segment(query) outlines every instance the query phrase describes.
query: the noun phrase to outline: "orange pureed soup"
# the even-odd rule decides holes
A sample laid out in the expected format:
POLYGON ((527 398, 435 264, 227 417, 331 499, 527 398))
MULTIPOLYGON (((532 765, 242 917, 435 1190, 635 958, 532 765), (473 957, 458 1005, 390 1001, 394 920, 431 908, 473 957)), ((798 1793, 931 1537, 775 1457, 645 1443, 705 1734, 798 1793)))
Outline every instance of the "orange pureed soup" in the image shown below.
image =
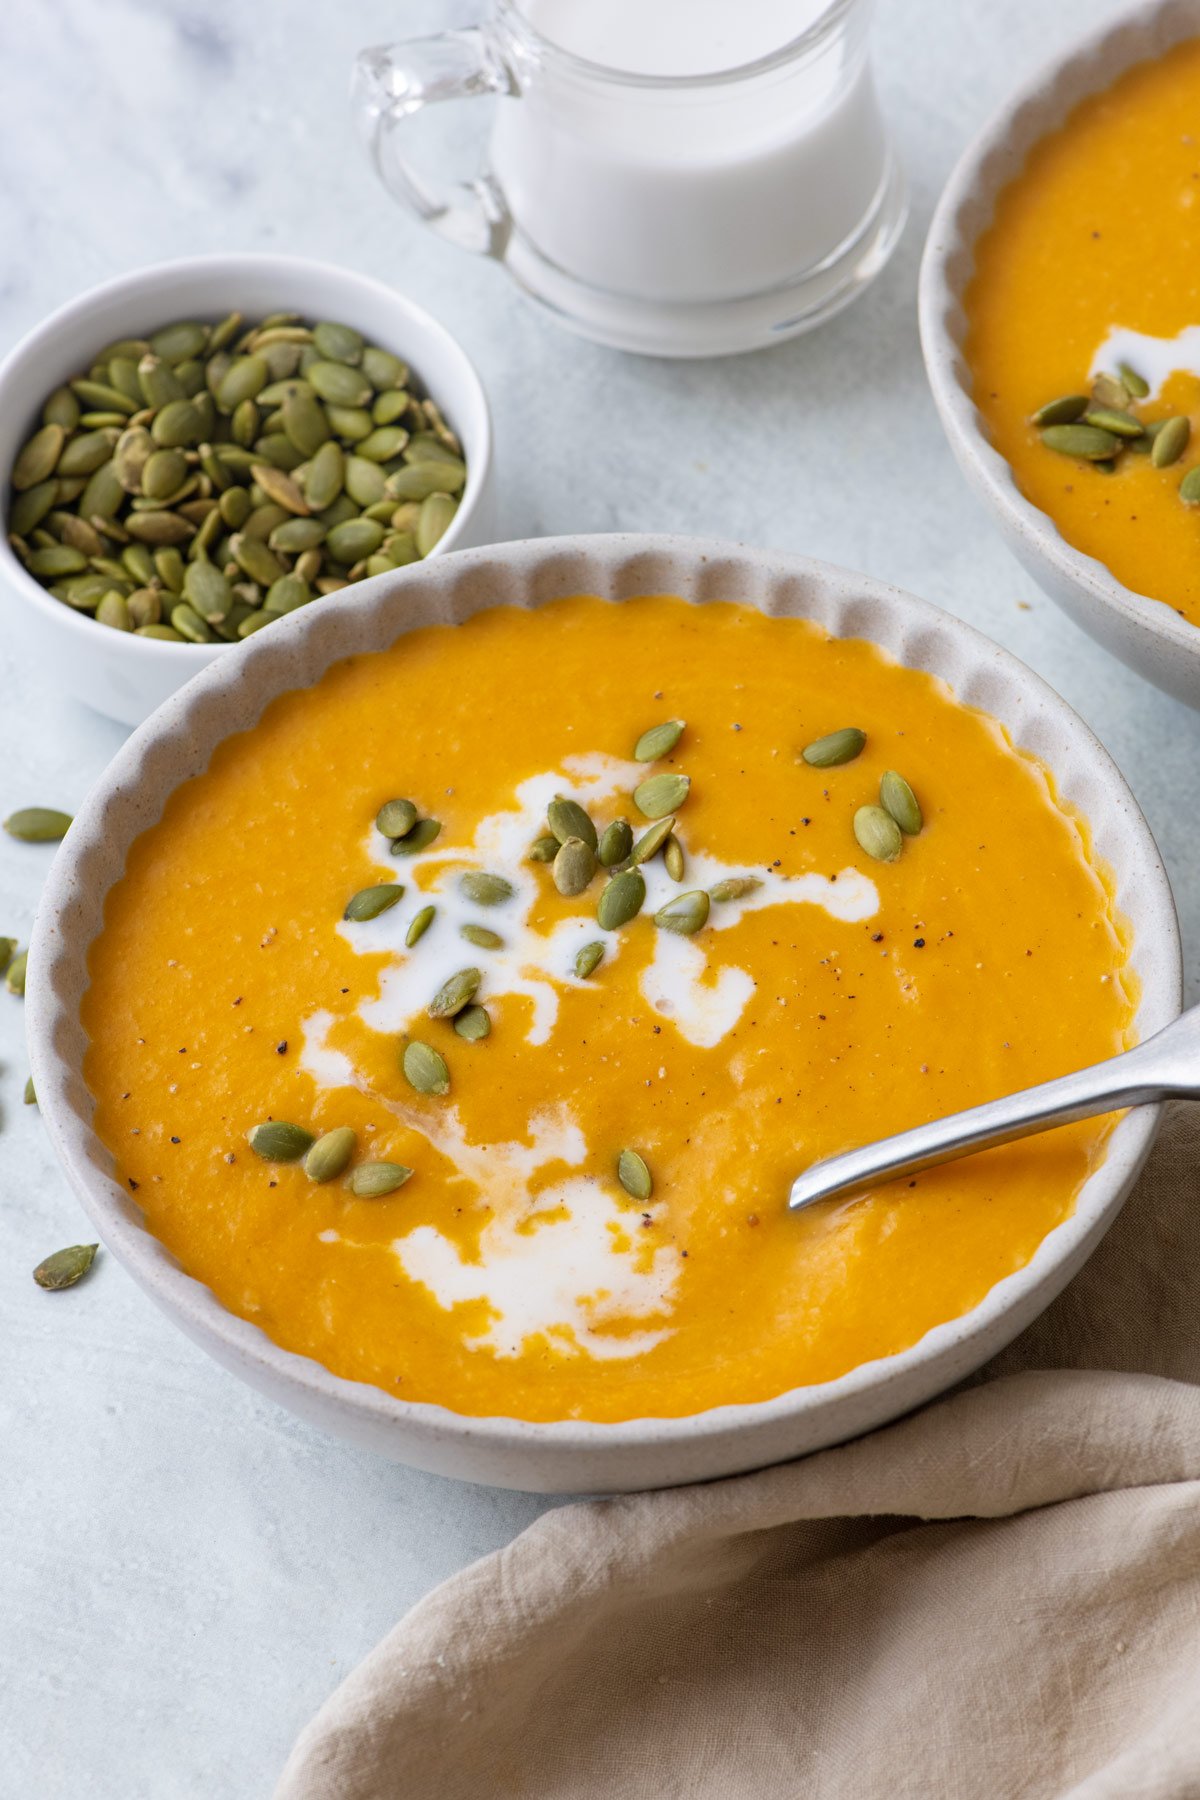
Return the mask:
POLYGON ((1079 817, 1058 803, 1050 776, 940 682, 807 622, 659 596, 616 605, 581 596, 529 612, 505 606, 337 664, 311 689, 285 695, 174 794, 109 897, 83 1006, 97 1128, 157 1236, 233 1311, 340 1374, 469 1414, 613 1420, 760 1400, 907 1347, 1026 1263, 1102 1159, 1111 1120, 1083 1124, 795 1218, 784 1209, 790 1179, 812 1159, 1113 1054, 1132 1040, 1127 938, 1079 817), (528 859, 558 794, 581 804, 601 833, 622 816, 641 838, 665 795, 640 783, 684 774, 671 799, 685 864, 644 861, 645 903, 628 921, 606 930, 608 868, 572 897, 557 892, 552 864, 528 859), (298 1162, 264 1161, 246 1135, 269 1118, 318 1134, 350 1126, 357 1144, 346 1172, 318 1185, 298 1162), (911 784, 925 821, 891 862, 864 853, 853 824, 893 768, 911 784), (491 1035, 472 1041, 426 1009, 449 977, 474 968, 491 1035), (394 855, 375 815, 400 796, 442 827, 424 851, 394 855), (861 754, 831 767, 810 766, 799 749, 847 725, 867 734, 861 754), (385 1197, 358 1197, 347 1184, 366 1160, 411 1167, 412 1177, 385 1197), (445 1060, 449 1092, 417 1091, 402 1064, 414 1040, 445 1060), (655 921, 671 899, 713 891, 706 921, 688 936, 655 921), (405 888, 397 904, 359 923, 342 917, 352 894, 392 880, 405 888), (654 762, 632 760, 641 733, 668 720, 686 721, 677 743, 654 762), (654 1185, 645 1199, 617 1179, 619 1152, 636 1151, 654 1185), (600 942, 604 957, 589 975, 574 974, 578 952, 600 942))
POLYGON ((1023 493, 1053 519, 1072 546, 1101 560, 1126 587, 1169 604, 1194 624, 1200 624, 1200 510, 1180 500, 1180 483, 1200 455, 1200 243, 1200 38, 1130 70, 1107 91, 1084 101, 1034 149, 1021 173, 1001 194, 993 223, 977 244, 975 274, 967 296, 967 352, 976 400, 995 446, 1007 460, 1023 493), (1178 414, 1193 425, 1190 442, 1166 468, 1154 467, 1144 438, 1116 458, 1114 473, 1047 448, 1031 418, 1039 408, 1061 396, 1090 397, 1092 377, 1117 373, 1124 362, 1150 391, 1130 395, 1134 417, 1149 427, 1178 414))

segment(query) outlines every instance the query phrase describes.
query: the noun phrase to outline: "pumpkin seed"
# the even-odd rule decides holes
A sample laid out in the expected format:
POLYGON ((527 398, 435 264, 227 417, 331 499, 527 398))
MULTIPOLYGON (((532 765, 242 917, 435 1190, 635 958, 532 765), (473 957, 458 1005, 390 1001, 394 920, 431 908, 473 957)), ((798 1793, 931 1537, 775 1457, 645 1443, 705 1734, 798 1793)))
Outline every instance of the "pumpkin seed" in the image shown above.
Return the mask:
POLYGON ((438 460, 409 463, 387 476, 386 491, 393 499, 407 501, 422 501, 436 494, 448 496, 458 493, 465 484, 466 470, 462 463, 438 460))
POLYGON ((405 938, 406 947, 413 948, 430 927, 436 914, 436 907, 431 904, 422 908, 412 919, 405 938))
POLYGON ((129 632, 133 630, 133 621, 125 598, 115 590, 110 590, 101 599, 96 609, 95 616, 97 622, 110 628, 129 632))
POLYGON ((294 610, 311 600, 312 594, 306 582, 294 573, 278 578, 269 588, 263 602, 263 609, 278 616, 294 610))
POLYGON ((23 1103, 28 1105, 37 1103, 37 1099, 35 1085, 32 1076, 27 1078, 23 1094, 23 1103))
POLYGON ((1195 505, 1200 504, 1200 463, 1192 467, 1185 475, 1180 485, 1179 492, 1180 499, 1187 505, 1195 505))
POLYGON ((348 566, 374 553, 382 542, 385 528, 379 522, 365 518, 349 519, 336 525, 326 535, 325 546, 333 560, 348 566))
POLYGON ((630 854, 630 859, 634 865, 640 865, 651 860, 669 839, 675 824, 674 814, 669 814, 652 826, 633 844, 630 854))
POLYGON ((256 1154, 265 1160, 273 1162, 295 1162, 303 1158, 316 1141, 313 1134, 295 1124, 280 1120, 269 1120, 253 1127, 247 1134, 247 1140, 256 1154))
POLYGON ((310 461, 304 481, 305 494, 311 511, 322 512, 335 500, 343 487, 345 458, 341 446, 332 440, 321 446, 310 461))
POLYGON ((212 564, 205 561, 189 562, 184 581, 184 595, 197 614, 211 624, 223 618, 229 613, 233 605, 232 587, 224 574, 212 564))
POLYGON ((482 973, 478 968, 468 967, 457 972, 446 980, 430 1002, 427 1011, 431 1018, 451 1018, 459 1012, 473 999, 482 979, 482 973))
POLYGON ((284 401, 282 409, 284 433, 298 450, 308 459, 331 437, 331 430, 324 410, 315 397, 302 393, 293 393, 284 401))
POLYGON ((49 842, 62 840, 72 821, 72 816, 58 810, 40 807, 31 807, 18 810, 3 820, 3 828, 8 835, 25 842, 49 842))
POLYGON ((505 941, 500 935, 486 927, 473 923, 467 923, 460 926, 459 933, 462 938, 476 947, 487 949, 498 949, 503 947, 505 941))
POLYGON ((679 741, 685 728, 685 720, 669 720, 642 733, 633 750, 634 760, 645 762, 657 760, 669 754, 679 741))
POLYGON ((557 854, 560 847, 558 838, 552 834, 547 834, 538 838, 530 848, 527 860, 537 863, 552 863, 557 854))
POLYGON ((405 857, 418 854, 428 848, 440 834, 441 822, 432 818, 420 819, 404 837, 391 843, 390 850, 392 855, 405 857))
POLYGON ((1121 438, 1131 439, 1143 436, 1144 428, 1142 422, 1131 413, 1121 409, 1095 406, 1083 414, 1083 424, 1107 431, 1121 438))
POLYGON ((413 1170, 407 1166, 387 1161, 373 1161, 360 1164, 352 1171, 347 1186, 356 1197, 367 1198, 378 1198, 385 1197, 395 1191, 412 1177, 413 1170))
POLYGON ((593 941, 581 947, 574 960, 574 973, 577 978, 582 980, 590 977, 603 959, 605 952, 605 945, 600 941, 593 941))
POLYGON ((903 840, 900 827, 892 816, 879 805, 864 805, 855 812, 853 823, 854 835, 863 851, 875 860, 890 862, 897 860, 902 848, 903 840))
POLYGON ((865 732, 855 727, 845 727, 830 733, 808 744, 801 752, 803 760, 811 766, 821 768, 840 766, 856 759, 861 753, 867 741, 865 732))
POLYGON ((55 505, 59 495, 60 482, 49 479, 21 493, 13 503, 9 515, 9 529, 19 537, 25 536, 34 530, 55 505))
POLYGON ((905 835, 914 836, 922 832, 923 818, 920 806, 909 783, 897 771, 889 770, 882 776, 880 787, 880 802, 884 810, 895 822, 905 835))
POLYGON ((1175 463, 1187 448, 1191 433, 1190 419, 1184 415, 1174 415, 1160 423, 1154 435, 1150 451, 1150 458, 1153 466, 1160 468, 1168 467, 1175 463))
POLYGON ((85 433, 72 438, 66 445, 58 460, 57 475, 67 477, 91 474, 110 460, 121 433, 114 434, 110 427, 85 433))
POLYGON ((181 603, 173 607, 170 616, 171 626, 178 635, 190 642, 203 644, 213 642, 213 635, 206 623, 200 617, 189 604, 181 603))
POLYGON ((558 795, 547 807, 547 824, 560 845, 572 838, 580 839, 594 852, 598 846, 596 829, 585 809, 577 801, 558 795))
POLYGON ((1132 393, 1123 381, 1106 373, 1101 373, 1092 384, 1091 404, 1123 410, 1128 408, 1133 397, 1132 393))
POLYGON ((340 361, 318 359, 310 363, 305 370, 305 377, 320 398, 335 405, 352 408, 365 406, 371 399, 373 391, 369 382, 353 368, 340 361))
POLYGON ((94 1243, 71 1246, 54 1253, 42 1261, 33 1271, 33 1278, 40 1287, 49 1291, 62 1290, 73 1286, 87 1274, 92 1267, 99 1245, 94 1243))
POLYGON ((55 390, 48 398, 43 408, 42 415, 43 423, 57 425, 66 433, 72 433, 76 429, 80 415, 80 410, 77 400, 68 387, 62 386, 55 390))
MULTIPOLYGON (((389 461, 400 453, 407 443, 409 434, 402 428, 394 425, 376 426, 367 437, 359 442, 356 452, 359 458, 369 460, 376 464, 381 464, 389 461)), ((446 483, 440 491, 445 491, 450 484, 446 483)), ((461 482, 456 481, 455 486, 462 486, 461 482)), ((465 481, 465 468, 461 479, 465 481)), ((417 496, 404 496, 411 499, 417 496)))
POLYGON ((685 869, 685 860, 682 846, 676 836, 672 835, 667 839, 664 849, 664 862, 667 873, 672 880, 679 882, 683 881, 685 869))
POLYGON ((690 777, 676 773, 662 773, 646 779, 635 788, 633 795, 634 803, 646 818, 658 820, 670 814, 674 814, 687 798, 690 790, 690 777))
POLYGON ((424 1042, 414 1039, 407 1044, 403 1052, 402 1063, 403 1072, 411 1087, 421 1094, 441 1096, 449 1092, 450 1078, 448 1066, 439 1052, 424 1042))
POLYGON ((257 464, 252 467, 251 473, 254 480, 272 502, 292 514, 306 516, 310 511, 309 504, 299 486, 287 472, 270 464, 257 464))
POLYGON ((1062 455, 1089 461, 1105 460, 1114 456, 1120 447, 1121 441, 1113 432, 1084 424, 1066 424, 1044 428, 1041 433, 1042 441, 1048 448, 1062 455))
POLYGON ((604 867, 612 867, 626 860, 630 855, 633 844, 633 834, 628 822, 622 818, 613 821, 606 827, 599 840, 597 851, 598 862, 604 867))
POLYGON ((326 1132, 313 1143, 304 1158, 304 1172, 314 1183, 322 1184, 341 1175, 348 1166, 357 1145, 356 1132, 348 1126, 340 1126, 326 1132))
POLYGON ((417 809, 409 799, 394 799, 383 804, 376 816, 376 826, 383 836, 391 840, 402 838, 411 831, 417 820, 417 809))
POLYGON ((19 997, 24 995, 26 986, 28 951, 23 951, 12 957, 8 964, 5 978, 8 991, 19 997))
POLYGON ((312 342, 320 356, 334 362, 355 366, 363 359, 364 340, 360 333, 350 327, 336 322, 322 321, 312 328, 312 342))
POLYGON ((1118 373, 1126 388, 1132 397, 1141 399, 1147 397, 1150 391, 1148 382, 1127 363, 1123 362, 1118 364, 1118 373))
POLYGON ((457 513, 457 503, 446 494, 436 493, 431 495, 423 502, 415 533, 416 548, 422 558, 429 556, 445 534, 457 513))
POLYGON ((457 1035, 468 1041, 480 1041, 490 1035, 491 1027, 490 1017, 485 1008, 477 1003, 466 1007, 454 1018, 453 1027, 457 1035))
POLYGON ((484 871, 467 871, 459 877, 458 888, 465 898, 479 905, 490 906, 501 904, 512 898, 515 890, 510 882, 503 877, 484 871))
POLYGON ((625 1147, 619 1154, 617 1161, 617 1176, 622 1188, 635 1199, 643 1202, 649 1200, 653 1191, 653 1180, 647 1163, 637 1151, 625 1147))
POLYGON ((98 408, 126 417, 139 410, 139 405, 120 390, 105 382, 86 379, 74 380, 70 385, 76 396, 92 408, 98 408))
POLYGON ((719 904, 735 901, 746 897, 763 885, 761 879, 754 877, 729 877, 717 882, 709 891, 709 896, 712 901, 719 904))
POLYGON ((253 399, 266 387, 270 377, 269 365, 261 355, 251 353, 234 359, 218 384, 215 395, 217 406, 223 413, 232 414, 242 402, 253 399))
MULTIPOLYGON (((367 346, 362 350, 361 365, 365 376, 377 391, 406 387, 409 377, 408 366, 398 357, 387 351, 374 346, 367 346)), ((336 360, 350 360, 344 357, 336 360)))
POLYGON ((343 915, 344 919, 356 922, 370 921, 389 910, 401 899, 405 890, 402 885, 393 882, 372 885, 356 892, 347 903, 343 915))
POLYGON ((709 917, 710 901, 708 893, 701 888, 671 898, 654 916, 656 925, 680 935, 692 936, 705 925, 709 917))
POLYGON ((1079 419, 1088 408, 1089 400, 1086 395, 1076 394, 1061 397, 1046 403, 1032 415, 1032 423, 1038 427, 1072 423, 1079 419))
POLYGON ((566 840, 559 848, 552 867, 552 873, 555 885, 559 893, 568 897, 576 896, 586 890, 595 872, 597 865, 596 853, 582 838, 574 837, 566 840))
POLYGON ((26 566, 31 573, 41 578, 52 579, 83 572, 88 566, 88 559, 83 553, 64 544, 53 544, 31 551, 26 560, 26 566))
POLYGON ((47 479, 54 471, 62 451, 66 435, 62 426, 54 423, 46 423, 24 445, 13 466, 10 479, 15 490, 24 491, 47 479))
POLYGON ((597 909, 597 920, 602 929, 609 931, 618 929, 632 920, 640 911, 645 899, 645 881, 639 869, 632 868, 621 872, 611 878, 601 894, 597 909))

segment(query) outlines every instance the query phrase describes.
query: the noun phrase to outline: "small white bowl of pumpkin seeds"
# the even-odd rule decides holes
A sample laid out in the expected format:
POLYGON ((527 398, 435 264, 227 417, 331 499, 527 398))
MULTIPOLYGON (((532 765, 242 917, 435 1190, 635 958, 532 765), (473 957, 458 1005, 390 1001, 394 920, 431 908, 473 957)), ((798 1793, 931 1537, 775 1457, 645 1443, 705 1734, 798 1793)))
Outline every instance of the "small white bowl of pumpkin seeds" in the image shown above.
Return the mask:
POLYGON ((304 605, 335 605, 360 582, 451 549, 489 543, 494 527, 490 416, 482 383, 459 343, 431 316, 379 282, 327 265, 282 256, 208 256, 160 265, 119 278, 70 302, 24 339, 0 366, 0 564, 17 639, 73 695, 122 723, 137 724, 201 668, 304 605))

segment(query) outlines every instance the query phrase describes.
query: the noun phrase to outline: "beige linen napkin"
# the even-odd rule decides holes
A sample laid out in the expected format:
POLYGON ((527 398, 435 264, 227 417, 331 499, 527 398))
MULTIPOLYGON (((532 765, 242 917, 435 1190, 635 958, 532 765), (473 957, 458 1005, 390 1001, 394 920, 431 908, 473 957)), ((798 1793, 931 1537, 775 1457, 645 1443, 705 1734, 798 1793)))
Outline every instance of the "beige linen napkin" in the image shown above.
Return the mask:
POLYGON ((1200 1109, 1175 1108, 1134 1196, 1092 1261, 1048 1313, 965 1389, 861 1440, 750 1477, 558 1509, 426 1597, 337 1690, 294 1747, 275 1800, 902 1800, 1150 1800, 1197 1800, 1200 1770, 1200 1109))

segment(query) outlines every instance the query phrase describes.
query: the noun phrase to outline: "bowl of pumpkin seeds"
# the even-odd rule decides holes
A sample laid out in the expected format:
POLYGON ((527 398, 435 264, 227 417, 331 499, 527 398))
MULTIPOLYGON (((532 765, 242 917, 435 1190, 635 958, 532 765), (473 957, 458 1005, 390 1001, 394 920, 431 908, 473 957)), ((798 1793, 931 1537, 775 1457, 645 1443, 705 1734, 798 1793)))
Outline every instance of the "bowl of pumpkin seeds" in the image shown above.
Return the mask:
POLYGON ((18 637, 69 693, 122 722, 136 724, 208 663, 313 602, 333 606, 353 586, 450 550, 488 542, 492 534, 491 428, 486 396, 467 354, 437 320, 382 283, 333 267, 291 257, 212 256, 162 265, 120 278, 69 303, 26 338, 0 367, 0 480, 5 523, 0 558, 18 637))

